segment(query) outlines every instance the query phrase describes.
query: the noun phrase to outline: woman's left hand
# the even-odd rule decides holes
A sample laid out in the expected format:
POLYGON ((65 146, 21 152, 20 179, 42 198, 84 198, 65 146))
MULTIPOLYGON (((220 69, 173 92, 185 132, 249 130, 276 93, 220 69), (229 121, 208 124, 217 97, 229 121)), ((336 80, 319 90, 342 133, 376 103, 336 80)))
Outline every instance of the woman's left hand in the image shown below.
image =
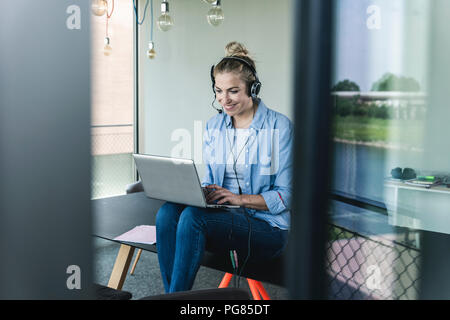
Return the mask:
POLYGON ((230 191, 227 189, 214 184, 211 185, 206 186, 206 188, 211 189, 211 192, 206 196, 206 200, 208 203, 211 202, 218 200, 217 204, 223 204, 228 203, 226 204, 234 205, 243 206, 243 202, 242 197, 241 195, 235 194, 230 191))

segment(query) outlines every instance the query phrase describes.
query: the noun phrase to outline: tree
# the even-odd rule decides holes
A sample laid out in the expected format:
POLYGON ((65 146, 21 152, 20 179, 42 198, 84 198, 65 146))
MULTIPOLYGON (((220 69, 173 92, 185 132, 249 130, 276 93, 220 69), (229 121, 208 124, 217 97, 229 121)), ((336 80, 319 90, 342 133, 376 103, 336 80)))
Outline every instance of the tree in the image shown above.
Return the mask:
POLYGON ((336 100, 336 114, 342 117, 344 117, 352 115, 354 111, 355 107, 355 100, 353 99, 347 99, 338 97, 336 100))
POLYGON ((420 84, 414 79, 410 77, 397 76, 391 73, 385 73, 381 78, 372 85, 371 91, 396 91, 411 92, 415 92, 420 91, 420 84))
POLYGON ((367 109, 368 111, 367 116, 373 118, 388 119, 391 117, 390 113, 392 109, 393 108, 389 108, 386 104, 379 105, 373 104, 368 104, 367 109))
POLYGON ((358 85, 354 82, 347 79, 340 81, 332 87, 331 91, 333 92, 340 91, 360 91, 360 89, 358 85))

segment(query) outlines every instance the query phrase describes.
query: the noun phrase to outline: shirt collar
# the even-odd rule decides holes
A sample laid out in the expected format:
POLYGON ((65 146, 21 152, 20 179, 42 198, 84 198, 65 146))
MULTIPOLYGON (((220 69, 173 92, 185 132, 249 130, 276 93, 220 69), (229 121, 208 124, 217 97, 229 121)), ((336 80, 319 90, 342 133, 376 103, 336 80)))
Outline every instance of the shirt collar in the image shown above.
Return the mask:
MULTIPOLYGON (((267 108, 261 99, 257 99, 258 105, 258 107, 251 124, 249 128, 252 128, 258 131, 259 130, 261 129, 265 119, 267 112, 267 108)), ((232 120, 230 116, 225 113, 225 121, 227 128, 232 128, 232 120)))

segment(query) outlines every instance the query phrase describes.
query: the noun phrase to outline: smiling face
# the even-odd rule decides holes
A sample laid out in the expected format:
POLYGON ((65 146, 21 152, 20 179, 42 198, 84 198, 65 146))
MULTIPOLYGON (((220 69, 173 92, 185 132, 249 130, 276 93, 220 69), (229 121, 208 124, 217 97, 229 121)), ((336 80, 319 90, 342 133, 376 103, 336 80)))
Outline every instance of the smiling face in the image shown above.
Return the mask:
POLYGON ((249 112, 253 113, 253 100, 247 93, 247 88, 246 84, 239 76, 239 75, 233 72, 225 72, 216 74, 215 79, 215 84, 216 98, 219 103, 224 109, 225 113, 232 117, 241 116, 249 112))

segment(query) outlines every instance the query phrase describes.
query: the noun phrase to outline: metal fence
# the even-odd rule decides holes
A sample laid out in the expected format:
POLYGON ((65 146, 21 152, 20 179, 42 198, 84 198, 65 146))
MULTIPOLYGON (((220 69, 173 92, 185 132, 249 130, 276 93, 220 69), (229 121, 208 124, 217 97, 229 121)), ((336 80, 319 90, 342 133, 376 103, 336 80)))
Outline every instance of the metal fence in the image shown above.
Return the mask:
POLYGON ((132 155, 134 147, 133 130, 133 125, 129 124, 125 125, 116 125, 92 126, 92 132, 91 136, 92 146, 92 188, 91 197, 94 199, 109 196, 125 194, 126 186, 135 181, 135 170, 132 155))
POLYGON ((419 290, 420 260, 420 250, 395 241, 391 241, 380 237, 368 237, 335 225, 329 225, 329 241, 327 245, 327 262, 326 269, 329 276, 329 299, 336 299, 403 299, 417 299, 419 290))

